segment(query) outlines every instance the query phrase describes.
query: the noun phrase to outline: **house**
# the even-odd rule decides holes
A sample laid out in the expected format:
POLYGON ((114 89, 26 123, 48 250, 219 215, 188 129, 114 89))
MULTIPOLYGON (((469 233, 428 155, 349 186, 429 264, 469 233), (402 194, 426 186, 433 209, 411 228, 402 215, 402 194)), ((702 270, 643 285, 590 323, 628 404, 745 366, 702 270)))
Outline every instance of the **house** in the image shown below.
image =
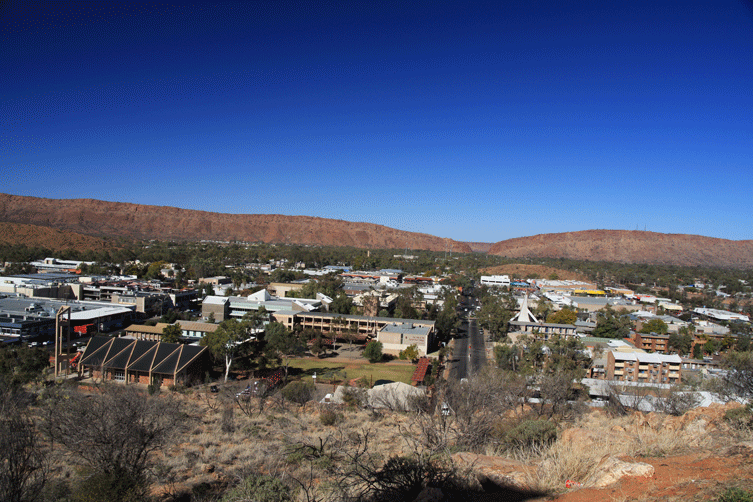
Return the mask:
POLYGON ((164 385, 189 384, 202 381, 206 372, 211 368, 211 363, 208 348, 199 346, 122 338, 114 338, 95 336, 89 341, 78 366, 79 374, 114 382, 164 385))

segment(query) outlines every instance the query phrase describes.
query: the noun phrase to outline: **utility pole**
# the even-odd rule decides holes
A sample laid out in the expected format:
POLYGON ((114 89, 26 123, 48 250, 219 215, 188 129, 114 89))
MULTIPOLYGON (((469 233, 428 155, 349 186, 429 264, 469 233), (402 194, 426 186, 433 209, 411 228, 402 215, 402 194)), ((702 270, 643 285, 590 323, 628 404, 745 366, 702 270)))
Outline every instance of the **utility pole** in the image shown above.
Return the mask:
MULTIPOLYGON (((61 307, 56 314, 56 328, 55 337, 54 360, 54 378, 57 379, 60 369, 60 357, 62 354, 62 329, 66 327, 67 340, 68 342, 66 346, 66 355, 69 356, 70 344, 70 316, 71 312, 70 307, 66 305, 61 307), (63 317, 67 312, 67 319, 63 317)), ((66 376, 68 373, 68 367, 66 364, 66 376)))

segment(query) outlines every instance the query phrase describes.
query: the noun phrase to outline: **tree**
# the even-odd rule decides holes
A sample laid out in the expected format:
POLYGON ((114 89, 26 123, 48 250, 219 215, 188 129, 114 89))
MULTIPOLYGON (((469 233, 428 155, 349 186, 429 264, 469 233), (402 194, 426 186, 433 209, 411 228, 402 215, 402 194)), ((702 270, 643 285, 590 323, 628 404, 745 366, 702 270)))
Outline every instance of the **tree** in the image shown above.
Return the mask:
POLYGON ((399 359, 404 360, 408 360, 413 361, 417 360, 419 356, 419 352, 418 348, 416 344, 412 344, 405 349, 399 352, 399 359))
POLYGON ((282 362, 285 372, 285 378, 287 379, 290 359, 303 354, 305 350, 305 344, 298 333, 287 329, 283 324, 276 322, 272 322, 267 325, 265 335, 265 349, 269 357, 277 359, 282 362))
POLYGON ((663 320, 658 318, 654 318, 643 324, 640 332, 647 334, 651 333, 666 334, 668 330, 668 326, 663 320))
POLYGON ((491 333, 493 340, 501 340, 507 332, 509 323, 514 316, 514 312, 510 309, 507 301, 503 300, 496 296, 487 296, 482 302, 482 306, 478 313, 477 317, 479 325, 491 333))
POLYGON ((677 353, 682 355, 690 353, 692 345, 693 339, 692 335, 688 333, 680 334, 682 333, 670 333, 668 341, 668 346, 673 349, 677 351, 677 353))
POLYGON ((44 404, 44 429, 51 439, 62 445, 92 472, 104 475, 109 482, 128 480, 127 487, 119 485, 121 491, 128 491, 133 497, 129 499, 144 500, 148 492, 148 475, 153 463, 153 453, 160 450, 170 442, 174 434, 187 419, 182 412, 180 402, 168 396, 148 396, 131 386, 112 385, 103 387, 99 393, 85 395, 76 389, 59 387, 47 394, 44 404), (142 498, 136 497, 137 492, 142 498))
POLYGON ((44 376, 44 371, 49 365, 49 352, 41 348, 29 348, 21 346, 19 347, 6 347, 0 348, 0 379, 4 381, 7 385, 13 386, 20 385, 37 380, 41 380, 44 376))
POLYGON ((248 323, 240 322, 235 319, 231 318, 220 323, 219 327, 213 332, 207 332, 199 344, 208 347, 215 357, 224 359, 225 371, 224 381, 227 382, 230 368, 238 350, 239 345, 245 341, 249 336, 250 326, 248 323))
POLYGON ((593 336, 604 338, 624 338, 628 336, 632 327, 632 323, 625 313, 621 311, 619 312, 614 311, 611 306, 608 305, 597 314, 597 324, 593 332, 593 336))
POLYGON ((383 345, 380 341, 372 340, 366 346, 363 353, 364 357, 372 363, 375 363, 381 361, 383 356, 383 345))
POLYGON ((738 352, 736 351, 731 351, 724 356, 724 366, 727 371, 722 378, 723 385, 718 389, 718 393, 728 398, 738 398, 742 400, 747 400, 753 398, 753 351, 738 352))
POLYGON ((25 402, 19 395, 9 388, 0 390, 0 500, 11 502, 29 502, 38 500, 41 494, 41 490, 46 481, 46 455, 25 402))
POLYGON ((563 308, 557 312, 550 314, 547 318, 547 323, 562 324, 574 324, 577 320, 577 313, 567 308, 563 308))
POLYGON ((168 343, 179 343, 181 338, 183 334, 183 331, 180 324, 171 324, 164 327, 162 333, 161 341, 168 343))

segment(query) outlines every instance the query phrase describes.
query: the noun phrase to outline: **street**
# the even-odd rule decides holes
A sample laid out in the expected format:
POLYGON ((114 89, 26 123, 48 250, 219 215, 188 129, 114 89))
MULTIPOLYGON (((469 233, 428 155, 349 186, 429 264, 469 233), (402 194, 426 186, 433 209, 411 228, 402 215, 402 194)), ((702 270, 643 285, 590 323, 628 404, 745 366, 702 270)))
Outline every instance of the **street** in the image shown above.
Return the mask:
POLYGON ((455 340, 452 365, 450 371, 450 378, 455 379, 467 378, 480 370, 486 362, 486 353, 484 336, 479 328, 476 320, 469 315, 475 311, 475 303, 472 298, 461 297, 461 302, 459 306, 459 314, 461 318, 461 322, 458 332, 458 336, 455 340))

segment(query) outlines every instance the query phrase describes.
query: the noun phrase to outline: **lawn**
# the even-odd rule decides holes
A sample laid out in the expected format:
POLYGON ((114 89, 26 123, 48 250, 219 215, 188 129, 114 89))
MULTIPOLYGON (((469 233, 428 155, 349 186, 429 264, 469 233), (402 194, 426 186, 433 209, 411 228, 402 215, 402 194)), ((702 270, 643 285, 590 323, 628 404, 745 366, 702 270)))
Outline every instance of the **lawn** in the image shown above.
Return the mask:
POLYGON ((365 361, 343 362, 333 362, 309 358, 300 358, 290 360, 290 376, 300 376, 305 380, 310 380, 316 371, 318 383, 323 383, 325 374, 334 371, 345 372, 347 380, 360 378, 365 376, 370 382, 375 383, 381 380, 381 383, 397 381, 410 384, 411 378, 416 366, 406 362, 396 362, 371 364, 365 361))

